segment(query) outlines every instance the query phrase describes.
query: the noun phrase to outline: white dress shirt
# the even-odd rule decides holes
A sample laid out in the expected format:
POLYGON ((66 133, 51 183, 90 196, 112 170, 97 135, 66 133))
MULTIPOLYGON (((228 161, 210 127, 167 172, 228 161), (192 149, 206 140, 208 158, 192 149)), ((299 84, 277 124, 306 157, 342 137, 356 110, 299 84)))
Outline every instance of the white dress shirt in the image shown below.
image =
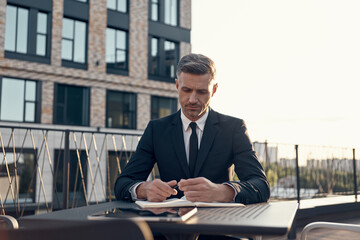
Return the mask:
MULTIPOLYGON (((189 163, 189 155, 190 141, 190 137, 192 133, 192 130, 190 126, 189 126, 192 121, 187 118, 181 110, 181 117, 183 128, 184 143, 185 147, 186 154, 188 165, 189 163)), ((195 121, 197 125, 196 130, 198 141, 198 150, 200 147, 200 145, 203 134, 204 129, 207 117, 208 117, 209 111, 207 110, 205 114, 199 119, 195 121)))
MULTIPOLYGON (((187 162, 189 165, 189 159, 190 137, 192 133, 192 130, 190 126, 189 126, 192 121, 187 118, 181 110, 181 119, 183 127, 183 131, 185 150, 186 152, 187 162)), ((196 129, 198 140, 198 147, 200 150, 200 146, 206 121, 209 114, 209 108, 202 117, 195 121, 197 125, 196 129)), ((129 191, 133 201, 138 200, 136 192, 137 187, 144 182, 139 182, 130 187, 129 191)), ((233 188, 234 192, 234 195, 233 202, 234 200, 237 192, 235 188, 231 185, 227 183, 223 183, 233 188)))

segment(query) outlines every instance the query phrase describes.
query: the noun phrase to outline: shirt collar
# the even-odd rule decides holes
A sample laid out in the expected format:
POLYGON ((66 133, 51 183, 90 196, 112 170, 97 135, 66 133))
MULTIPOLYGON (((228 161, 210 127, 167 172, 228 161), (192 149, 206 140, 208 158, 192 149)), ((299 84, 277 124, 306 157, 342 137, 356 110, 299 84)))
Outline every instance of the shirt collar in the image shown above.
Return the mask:
MULTIPOLYGON (((209 114, 209 109, 207 109, 205 113, 202 117, 195 121, 197 125, 198 128, 202 131, 203 131, 205 126, 206 120, 209 114)), ((181 111, 181 118, 184 131, 188 131, 187 130, 189 126, 189 125, 192 121, 187 118, 184 114, 182 110, 181 111)))

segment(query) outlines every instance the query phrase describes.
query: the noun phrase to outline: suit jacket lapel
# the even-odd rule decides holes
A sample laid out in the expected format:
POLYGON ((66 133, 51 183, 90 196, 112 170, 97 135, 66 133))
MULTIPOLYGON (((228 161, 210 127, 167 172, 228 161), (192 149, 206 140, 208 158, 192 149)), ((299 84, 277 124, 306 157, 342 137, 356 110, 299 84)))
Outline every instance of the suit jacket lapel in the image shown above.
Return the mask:
POLYGON ((173 124, 172 139, 175 150, 175 152, 182 168, 185 173, 187 179, 190 177, 190 172, 187 161, 185 150, 184 139, 182 121, 181 123, 180 112, 182 110, 179 110, 174 119, 172 123, 173 124))
POLYGON ((204 163, 209 152, 212 146, 214 140, 219 130, 219 128, 217 124, 218 122, 217 113, 210 109, 210 111, 205 125, 203 134, 197 159, 195 167, 194 176, 195 177, 197 177, 199 173, 201 168, 204 163))

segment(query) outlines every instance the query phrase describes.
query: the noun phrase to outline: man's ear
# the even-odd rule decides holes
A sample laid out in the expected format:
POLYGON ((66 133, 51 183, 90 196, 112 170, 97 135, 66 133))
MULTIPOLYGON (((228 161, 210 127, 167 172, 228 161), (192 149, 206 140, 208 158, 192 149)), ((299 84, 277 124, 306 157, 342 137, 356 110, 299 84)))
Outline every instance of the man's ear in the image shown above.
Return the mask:
POLYGON ((178 79, 175 79, 176 87, 177 90, 179 86, 178 79))
POLYGON ((212 95, 212 97, 215 93, 217 89, 218 85, 218 83, 215 83, 213 86, 212 95))

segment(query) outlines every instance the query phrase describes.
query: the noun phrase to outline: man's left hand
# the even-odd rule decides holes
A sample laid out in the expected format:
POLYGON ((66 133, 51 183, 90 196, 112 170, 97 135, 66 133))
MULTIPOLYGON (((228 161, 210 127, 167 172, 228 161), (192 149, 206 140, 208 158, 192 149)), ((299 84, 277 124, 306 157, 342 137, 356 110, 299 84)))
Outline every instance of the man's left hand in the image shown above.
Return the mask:
POLYGON ((186 199, 193 202, 199 201, 204 202, 229 202, 233 201, 234 196, 235 192, 230 186, 223 184, 216 184, 207 179, 203 177, 196 178, 188 179, 186 180, 182 179, 178 184, 180 190, 184 192, 186 199))

